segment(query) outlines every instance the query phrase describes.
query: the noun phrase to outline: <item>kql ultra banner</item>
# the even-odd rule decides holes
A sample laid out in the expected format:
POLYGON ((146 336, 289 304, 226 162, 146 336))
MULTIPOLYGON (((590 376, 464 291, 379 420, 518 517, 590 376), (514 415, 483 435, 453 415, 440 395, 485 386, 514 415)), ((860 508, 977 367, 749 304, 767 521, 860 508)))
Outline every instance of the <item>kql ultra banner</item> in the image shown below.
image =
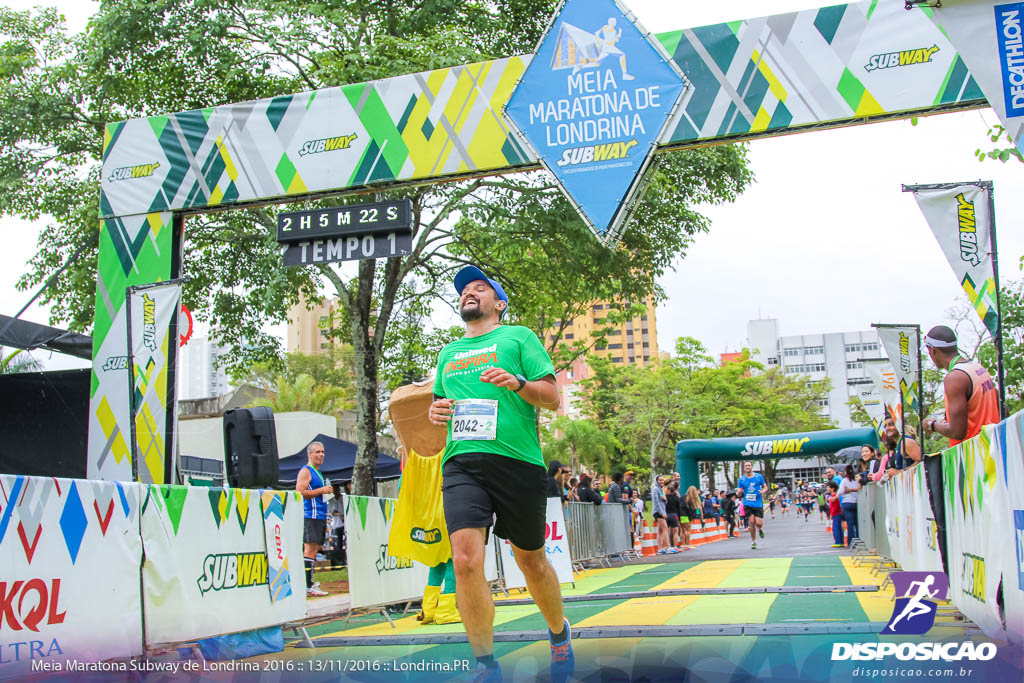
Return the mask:
POLYGON ((142 654, 140 575, 143 549, 139 535, 139 485, 110 482, 0 475, 0 680, 48 670, 68 670, 69 662, 90 662, 142 654))

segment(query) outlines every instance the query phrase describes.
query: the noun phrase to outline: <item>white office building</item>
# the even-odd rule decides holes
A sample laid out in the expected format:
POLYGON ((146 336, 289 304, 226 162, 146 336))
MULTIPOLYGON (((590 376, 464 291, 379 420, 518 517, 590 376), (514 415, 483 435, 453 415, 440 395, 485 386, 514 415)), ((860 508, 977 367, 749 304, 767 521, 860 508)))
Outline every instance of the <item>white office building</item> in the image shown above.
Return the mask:
POLYGON ((862 364, 861 359, 886 358, 875 329, 858 331, 786 336, 779 336, 778 320, 769 318, 748 321, 748 346, 751 350, 751 357, 768 368, 779 367, 787 374, 804 376, 810 381, 831 380, 831 391, 820 407, 823 415, 828 415, 839 429, 857 426, 850 421, 849 397, 858 396, 867 405, 878 405, 880 401, 862 364))
POLYGON ((185 400, 221 396, 231 390, 231 386, 224 370, 216 365, 216 361, 224 352, 204 335, 193 335, 186 345, 179 350, 179 369, 178 399, 185 400))

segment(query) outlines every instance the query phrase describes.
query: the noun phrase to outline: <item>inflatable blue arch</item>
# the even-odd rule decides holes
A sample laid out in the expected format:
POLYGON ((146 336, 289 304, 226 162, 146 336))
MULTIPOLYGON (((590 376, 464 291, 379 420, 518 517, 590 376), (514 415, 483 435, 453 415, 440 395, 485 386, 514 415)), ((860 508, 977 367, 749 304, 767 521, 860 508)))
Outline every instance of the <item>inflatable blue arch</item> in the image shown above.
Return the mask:
POLYGON ((735 437, 711 439, 689 439, 678 442, 676 448, 676 470, 680 475, 680 481, 684 488, 693 485, 700 488, 698 462, 707 461, 720 462, 750 460, 763 460, 769 458, 796 457, 832 454, 845 447, 867 444, 878 447, 878 435, 872 427, 840 429, 773 435, 735 437))

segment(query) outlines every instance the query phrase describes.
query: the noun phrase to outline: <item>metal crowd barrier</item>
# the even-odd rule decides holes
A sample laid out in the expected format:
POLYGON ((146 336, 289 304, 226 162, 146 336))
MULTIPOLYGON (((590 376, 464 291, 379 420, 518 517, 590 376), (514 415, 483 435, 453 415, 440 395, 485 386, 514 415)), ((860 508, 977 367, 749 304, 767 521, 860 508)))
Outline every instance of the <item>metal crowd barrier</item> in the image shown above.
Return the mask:
POLYGON ((570 502, 566 504, 566 521, 570 550, 570 556, 573 563, 603 560, 610 556, 620 556, 633 549, 630 521, 629 506, 615 503, 596 505, 592 503, 570 502))

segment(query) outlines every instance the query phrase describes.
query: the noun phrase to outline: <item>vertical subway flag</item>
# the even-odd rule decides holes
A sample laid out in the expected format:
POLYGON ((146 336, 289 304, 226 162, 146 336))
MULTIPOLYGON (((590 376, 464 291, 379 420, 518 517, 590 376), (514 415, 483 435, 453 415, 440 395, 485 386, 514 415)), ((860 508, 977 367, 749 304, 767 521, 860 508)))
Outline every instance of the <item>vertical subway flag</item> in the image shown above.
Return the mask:
POLYGON ((919 408, 918 395, 918 380, 920 359, 918 345, 918 327, 911 325, 874 325, 878 330, 879 337, 895 372, 899 386, 903 408, 916 412, 919 408))
POLYGON ((130 355, 131 361, 129 370, 132 374, 131 414, 134 430, 132 445, 132 456, 136 465, 135 474, 139 482, 161 484, 170 483, 173 470, 167 456, 175 453, 175 430, 167 426, 168 412, 177 392, 168 391, 169 373, 174 364, 178 347, 178 340, 171 337, 171 323, 176 320, 180 306, 181 288, 180 282, 138 290, 129 288, 128 296, 130 355))
POLYGON ((638 198, 656 143, 667 127, 685 88, 682 73, 658 42, 650 40, 616 0, 567 0, 557 13, 505 109, 505 115, 552 174, 598 238, 612 244, 626 223, 631 203, 638 198))
MULTIPOLYGON (((902 432, 902 413, 900 389, 895 370, 888 359, 863 359, 863 365, 872 382, 876 393, 880 395, 884 413, 882 417, 891 417, 894 421, 898 431, 902 432)), ((869 410, 869 414, 875 420, 875 416, 869 410)))
POLYGON ((964 184, 955 186, 944 186, 940 189, 910 188, 929 225, 958 280, 962 285, 972 306, 990 333, 995 337, 999 314, 996 301, 996 286, 992 258, 990 202, 987 188, 976 184, 964 184))

